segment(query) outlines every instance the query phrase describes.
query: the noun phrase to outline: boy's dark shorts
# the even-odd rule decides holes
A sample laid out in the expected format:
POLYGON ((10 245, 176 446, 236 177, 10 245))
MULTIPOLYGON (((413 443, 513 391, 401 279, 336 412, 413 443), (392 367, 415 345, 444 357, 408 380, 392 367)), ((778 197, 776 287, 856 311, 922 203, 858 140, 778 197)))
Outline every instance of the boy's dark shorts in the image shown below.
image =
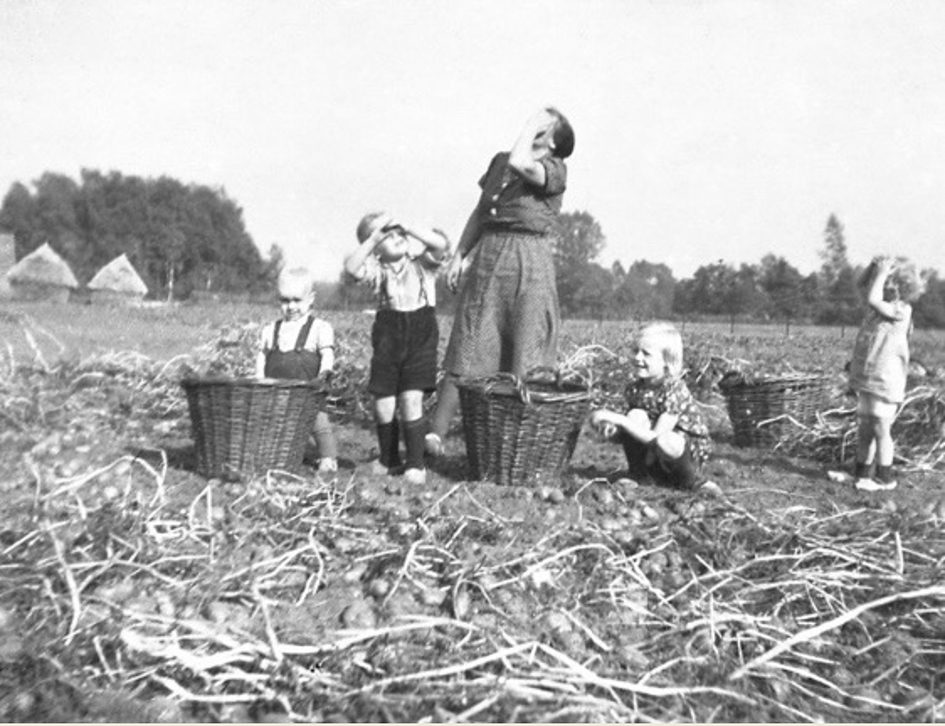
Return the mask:
POLYGON ((620 438, 628 463, 628 473, 631 478, 680 489, 694 489, 702 480, 702 473, 693 456, 688 439, 683 454, 677 459, 670 459, 659 456, 653 447, 644 444, 624 433, 620 438))
POLYGON ((396 395, 403 391, 412 390, 431 392, 436 389, 437 365, 437 354, 439 334, 435 308, 428 306, 408 312, 388 310, 378 310, 372 330, 373 351, 368 389, 371 394, 380 398, 396 395))

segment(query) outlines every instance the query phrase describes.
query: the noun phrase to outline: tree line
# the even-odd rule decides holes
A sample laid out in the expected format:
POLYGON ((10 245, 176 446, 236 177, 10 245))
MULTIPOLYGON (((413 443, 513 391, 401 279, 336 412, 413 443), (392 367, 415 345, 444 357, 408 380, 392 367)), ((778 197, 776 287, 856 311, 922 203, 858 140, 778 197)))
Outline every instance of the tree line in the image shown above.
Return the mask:
MULTIPOLYGON (((220 189, 182 183, 167 177, 152 179, 82 169, 78 183, 65 175, 47 172, 29 187, 14 182, 0 206, 0 229, 14 233, 17 259, 47 242, 69 263, 80 282, 86 282, 105 264, 125 252, 156 298, 183 299, 199 293, 271 294, 285 257, 278 245, 272 245, 265 258, 244 227, 241 208, 220 189)), ((851 264, 842 223, 834 214, 828 217, 818 251, 822 264, 819 270, 805 275, 778 254, 765 254, 757 264, 732 264, 719 259, 699 267, 691 277, 677 280, 666 264, 639 259, 625 267, 620 261, 604 268, 598 261, 607 241, 598 221, 587 210, 560 214, 555 258, 558 294, 564 316, 600 319, 697 319, 706 316, 803 323, 857 325, 862 316, 862 302, 855 285, 863 266, 851 264)), ((945 281, 932 269, 923 271, 927 289, 914 306, 917 326, 945 328, 945 281)), ((323 308, 358 309, 372 305, 372 292, 341 274, 337 280, 320 285, 318 303, 323 308)), ((450 314, 456 300, 440 282, 437 307, 450 314)))
MULTIPOLYGON (((606 243, 598 222, 586 211, 560 215, 560 239, 556 252, 559 298, 565 316, 593 318, 663 318, 696 319, 708 316, 747 320, 790 322, 832 325, 859 325, 864 305, 856 284, 866 266, 851 264, 843 227, 836 215, 829 215, 818 252, 822 263, 820 270, 804 275, 781 255, 765 254, 758 263, 736 265, 719 260, 702 265, 688 278, 676 280, 667 265, 638 259, 627 267, 616 261, 608 270, 595 261, 606 243)), ((945 328, 945 282, 934 269, 922 271, 926 290, 913 307, 916 326, 945 328)))
POLYGON ((240 207, 221 190, 199 185, 187 185, 166 176, 153 179, 83 169, 78 182, 62 174, 47 172, 34 182, 32 190, 20 182, 12 184, 0 207, 0 229, 14 234, 17 260, 47 242, 69 264, 80 283, 86 283, 104 265, 124 252, 150 289, 152 298, 186 298, 194 292, 261 291, 270 288, 281 263, 281 253, 276 247, 265 260, 245 228, 240 207))

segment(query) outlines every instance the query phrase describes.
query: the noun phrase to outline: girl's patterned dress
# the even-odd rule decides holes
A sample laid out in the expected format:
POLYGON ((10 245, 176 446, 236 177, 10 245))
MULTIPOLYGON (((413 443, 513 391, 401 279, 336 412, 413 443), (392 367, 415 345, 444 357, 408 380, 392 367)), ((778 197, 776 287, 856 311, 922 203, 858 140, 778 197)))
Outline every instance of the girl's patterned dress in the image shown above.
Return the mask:
POLYGON ((699 473, 709 457, 711 446, 708 428, 694 398, 683 380, 677 377, 667 377, 655 385, 639 380, 632 381, 624 391, 628 411, 636 409, 643 410, 648 416, 652 426, 664 412, 679 417, 674 430, 684 436, 691 464, 686 461, 688 455, 677 461, 661 461, 652 446, 645 445, 625 433, 621 439, 627 458, 630 476, 644 478, 653 477, 659 481, 685 488, 695 487, 700 477, 699 473))

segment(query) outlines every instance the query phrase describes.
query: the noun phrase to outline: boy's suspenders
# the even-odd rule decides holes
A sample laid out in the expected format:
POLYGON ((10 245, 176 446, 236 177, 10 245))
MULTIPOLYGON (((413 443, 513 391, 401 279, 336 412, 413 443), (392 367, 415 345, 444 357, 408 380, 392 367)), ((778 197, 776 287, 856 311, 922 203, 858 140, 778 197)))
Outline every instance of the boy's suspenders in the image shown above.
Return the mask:
POLYGON ((307 340, 314 321, 314 319, 310 314, 300 330, 295 345, 295 351, 300 352, 304 351, 307 340))
MULTIPOLYGON (((313 317, 309 315, 299 332, 294 348, 295 352, 303 352, 314 321, 313 317)), ((272 350, 279 350, 278 343, 280 329, 283 321, 280 319, 275 322, 273 335, 272 350)))
MULTIPOLYGON (((419 287, 420 293, 419 297, 423 304, 421 307, 430 305, 430 298, 427 290, 428 280, 420 264, 414 264, 414 259, 408 258, 408 264, 410 264, 414 275, 416 275, 419 281, 419 287)), ((382 280, 380 290, 382 298, 385 300, 387 307, 391 307, 392 299, 389 289, 389 274, 384 274, 382 280)))

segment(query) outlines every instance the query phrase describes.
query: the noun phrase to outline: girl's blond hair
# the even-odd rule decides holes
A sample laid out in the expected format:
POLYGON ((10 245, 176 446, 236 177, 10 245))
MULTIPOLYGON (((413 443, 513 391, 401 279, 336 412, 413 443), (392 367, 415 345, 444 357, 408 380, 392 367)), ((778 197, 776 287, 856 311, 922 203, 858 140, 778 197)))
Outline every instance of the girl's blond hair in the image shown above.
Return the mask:
POLYGON ((646 336, 654 337, 660 340, 666 375, 677 378, 683 371, 683 345, 681 335, 675 326, 667 322, 653 322, 647 324, 639 331, 638 340, 646 336))
MULTIPOLYGON (((923 294, 925 288, 925 284, 915 264, 904 257, 896 257, 896 266, 887 280, 886 287, 895 290, 899 299, 909 303, 913 302, 923 294)), ((864 270, 857 282, 857 286, 863 296, 867 295, 875 279, 881 257, 875 257, 864 270)))

